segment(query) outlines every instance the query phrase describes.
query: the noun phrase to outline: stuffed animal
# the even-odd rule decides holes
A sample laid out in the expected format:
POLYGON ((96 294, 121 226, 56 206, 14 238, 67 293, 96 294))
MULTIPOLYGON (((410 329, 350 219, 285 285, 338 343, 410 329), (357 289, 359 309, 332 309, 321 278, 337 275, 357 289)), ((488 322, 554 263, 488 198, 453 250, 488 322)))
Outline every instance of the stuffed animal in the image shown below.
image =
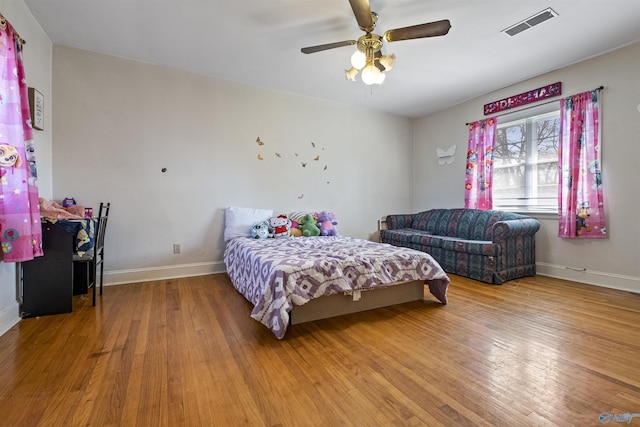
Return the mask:
POLYGON ((251 237, 258 239, 265 239, 270 236, 269 235, 269 224, 265 221, 261 221, 252 225, 251 232, 251 237))
POLYGON ((290 233, 291 223, 290 219, 285 214, 281 214, 276 217, 271 217, 269 220, 269 225, 270 229, 271 237, 278 238, 286 238, 290 237, 290 233))
POLYGON ((335 216, 332 212, 323 211, 318 213, 317 212, 317 217, 318 227, 320 228, 322 236, 337 236, 337 231, 334 226, 338 224, 335 220, 335 216))
POLYGON ((307 214, 299 220, 299 225, 302 232, 303 236, 307 237, 316 236, 320 236, 320 229, 316 224, 316 220, 313 215, 307 214))
POLYGON ((298 222, 294 220, 291 220, 292 225, 291 226, 290 231, 290 235, 293 237, 302 237, 302 231, 298 222))

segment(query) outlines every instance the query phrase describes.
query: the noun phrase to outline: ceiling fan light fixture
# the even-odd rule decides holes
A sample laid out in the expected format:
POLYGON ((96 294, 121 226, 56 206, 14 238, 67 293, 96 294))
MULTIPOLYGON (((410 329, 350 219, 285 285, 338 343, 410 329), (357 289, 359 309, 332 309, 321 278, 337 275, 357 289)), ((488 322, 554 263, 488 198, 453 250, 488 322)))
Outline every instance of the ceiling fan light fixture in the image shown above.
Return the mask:
POLYGON ((390 54, 392 55, 385 55, 381 56, 378 60, 380 63, 385 69, 385 71, 390 71, 393 69, 395 62, 396 58, 395 54, 390 54))
POLYGON ((446 35, 451 27, 451 23, 448 19, 387 30, 382 37, 378 34, 373 33, 378 20, 378 15, 370 9, 369 0, 349 0, 354 15, 360 29, 366 33, 355 40, 346 40, 339 42, 303 47, 301 53, 308 54, 341 47, 356 45, 358 50, 351 55, 351 68, 345 70, 345 76, 347 80, 355 81, 356 75, 360 72, 362 81, 367 85, 382 84, 386 77, 386 73, 394 68, 396 56, 394 54, 382 55, 383 41, 391 42, 441 36, 446 35))
POLYGON ((360 50, 356 50, 352 56, 351 57, 351 64, 355 69, 359 70, 363 68, 366 64, 366 57, 365 53, 360 50))
POLYGON ((345 71, 345 76, 347 80, 355 81, 355 78, 359 71, 357 68, 353 67, 345 71))
POLYGON ((372 85, 377 83, 380 79, 381 71, 373 64, 371 64, 362 69, 361 76, 362 82, 368 85, 372 85))

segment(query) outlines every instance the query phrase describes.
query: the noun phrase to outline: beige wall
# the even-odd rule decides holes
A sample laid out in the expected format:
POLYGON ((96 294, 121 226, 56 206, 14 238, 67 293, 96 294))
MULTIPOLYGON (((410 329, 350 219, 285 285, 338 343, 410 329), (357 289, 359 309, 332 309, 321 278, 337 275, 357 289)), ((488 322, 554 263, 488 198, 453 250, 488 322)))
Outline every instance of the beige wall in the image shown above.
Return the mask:
POLYGON ((215 79, 62 46, 54 46, 53 68, 55 121, 53 165, 54 177, 53 197, 58 200, 71 195, 81 204, 96 207, 102 199, 113 203, 106 241, 107 283, 116 283, 223 270, 223 209, 231 205, 274 209, 277 213, 301 210, 332 210, 337 216, 339 233, 365 239, 376 231, 377 219, 392 211, 410 211, 413 180, 411 169, 412 125, 409 119, 215 79), (172 255, 173 243, 181 244, 182 254, 172 255), (259 136, 265 145, 261 146, 255 142, 259 136))
MULTIPOLYGON (((337 213, 340 233, 365 238, 374 236, 377 219, 391 212, 408 212, 437 207, 457 207, 463 204, 464 161, 467 133, 464 123, 481 118, 483 104, 560 80, 566 95, 604 85, 603 150, 603 174, 610 238, 603 241, 566 241, 555 238, 556 219, 541 218, 543 226, 536 241, 539 273, 640 292, 640 223, 637 219, 640 201, 637 197, 640 119, 636 106, 640 103, 640 43, 518 84, 414 121, 337 104, 271 91, 60 46, 54 48, 23 2, 0 0, 0 10, 28 42, 25 52, 27 80, 45 95, 45 130, 36 132, 40 195, 57 200, 73 195, 81 203, 95 208, 102 199, 114 203, 107 238, 107 284, 219 271, 223 268, 223 208, 230 205, 272 208, 279 212, 328 209, 337 213), (458 145, 454 164, 439 167, 434 149, 447 147, 458 145), (182 255, 171 254, 173 243, 182 244, 182 255), (254 142, 258 136, 266 143, 263 147, 254 142)), ((15 264, 0 262, 0 335, 18 321, 15 264)))
MULTIPOLYGON (((0 11, 27 43, 23 55, 28 86, 37 88, 44 96, 45 102, 45 120, 44 131, 34 131, 34 141, 36 150, 38 169, 38 183, 40 194, 51 196, 52 186, 51 153, 52 124, 51 103, 51 60, 52 44, 22 1, 16 1, 0 0, 0 11)), ((16 297, 17 293, 16 264, 0 262, 0 335, 19 321, 19 308, 16 297)))
POLYGON ((640 169, 637 165, 640 157, 640 115, 637 107, 640 103, 640 42, 615 51, 520 83, 469 101, 447 110, 416 120, 414 156, 415 184, 414 205, 417 210, 438 207, 462 207, 464 203, 464 178, 467 132, 465 123, 483 118, 483 104, 559 81, 566 96, 603 86, 602 149, 605 210, 609 238, 604 240, 567 240, 556 237, 558 224, 556 216, 541 217, 542 227, 536 238, 538 273, 595 284, 640 292, 640 233, 638 185, 640 181, 640 169), (452 144, 458 144, 454 163, 449 166, 437 166, 435 154, 436 147, 447 148, 452 144))

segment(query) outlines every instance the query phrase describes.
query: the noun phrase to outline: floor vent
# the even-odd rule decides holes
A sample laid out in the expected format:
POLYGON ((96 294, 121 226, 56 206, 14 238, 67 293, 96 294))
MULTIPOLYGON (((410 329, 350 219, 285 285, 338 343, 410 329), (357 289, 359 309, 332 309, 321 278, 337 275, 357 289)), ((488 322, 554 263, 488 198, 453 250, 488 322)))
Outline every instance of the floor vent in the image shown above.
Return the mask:
POLYGON ((512 37, 532 27, 550 19, 559 15, 552 9, 548 8, 532 16, 509 27, 501 31, 512 37))

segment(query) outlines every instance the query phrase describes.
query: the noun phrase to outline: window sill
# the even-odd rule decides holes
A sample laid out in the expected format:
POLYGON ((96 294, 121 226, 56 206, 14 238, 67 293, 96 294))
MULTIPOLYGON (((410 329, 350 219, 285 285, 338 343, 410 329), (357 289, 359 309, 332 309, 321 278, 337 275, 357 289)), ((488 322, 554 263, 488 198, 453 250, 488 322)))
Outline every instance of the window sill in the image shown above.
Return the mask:
POLYGON ((557 212, 549 212, 537 211, 515 210, 510 210, 510 212, 512 212, 537 218, 544 219, 558 219, 559 216, 557 212))

